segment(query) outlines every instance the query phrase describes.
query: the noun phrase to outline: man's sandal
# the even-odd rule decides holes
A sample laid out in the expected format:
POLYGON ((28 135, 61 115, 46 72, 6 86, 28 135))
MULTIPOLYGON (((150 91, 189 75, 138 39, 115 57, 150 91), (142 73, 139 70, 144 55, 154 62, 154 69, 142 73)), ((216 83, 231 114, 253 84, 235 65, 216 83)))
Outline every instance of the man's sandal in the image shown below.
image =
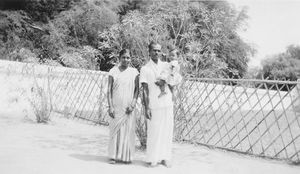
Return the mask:
POLYGON ((109 164, 116 164, 116 160, 112 159, 109 159, 109 164))

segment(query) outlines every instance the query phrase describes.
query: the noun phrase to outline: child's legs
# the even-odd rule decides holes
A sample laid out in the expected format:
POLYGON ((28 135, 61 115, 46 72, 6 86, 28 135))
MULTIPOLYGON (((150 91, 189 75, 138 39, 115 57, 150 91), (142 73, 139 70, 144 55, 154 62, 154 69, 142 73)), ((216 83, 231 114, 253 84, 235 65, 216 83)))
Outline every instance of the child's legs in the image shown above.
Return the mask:
POLYGON ((162 93, 166 92, 165 91, 165 85, 163 85, 159 86, 159 87, 162 93))
POLYGON ((166 94, 165 90, 166 82, 166 81, 162 79, 157 79, 159 80, 154 83, 159 87, 161 92, 158 97, 160 97, 166 94))
POLYGON ((165 86, 167 85, 161 85, 163 86, 159 86, 159 87, 161 91, 161 92, 158 97, 162 97, 163 95, 167 94, 165 91, 165 86))

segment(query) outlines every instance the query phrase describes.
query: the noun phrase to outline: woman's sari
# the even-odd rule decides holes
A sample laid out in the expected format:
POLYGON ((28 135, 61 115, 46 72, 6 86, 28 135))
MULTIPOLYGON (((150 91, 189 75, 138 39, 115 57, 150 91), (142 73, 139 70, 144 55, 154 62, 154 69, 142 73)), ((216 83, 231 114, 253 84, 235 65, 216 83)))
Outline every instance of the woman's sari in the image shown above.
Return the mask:
POLYGON ((135 84, 135 79, 139 72, 136 69, 129 67, 125 70, 121 72, 118 67, 113 67, 109 73, 109 75, 113 77, 114 81, 113 82, 113 91, 112 95, 113 101, 113 105, 115 112, 115 118, 110 120, 110 124, 109 126, 110 130, 109 145, 109 157, 118 161, 128 162, 132 161, 132 157, 134 152, 135 140, 135 116, 133 111, 130 115, 125 113, 126 109, 131 103, 133 99, 135 84))

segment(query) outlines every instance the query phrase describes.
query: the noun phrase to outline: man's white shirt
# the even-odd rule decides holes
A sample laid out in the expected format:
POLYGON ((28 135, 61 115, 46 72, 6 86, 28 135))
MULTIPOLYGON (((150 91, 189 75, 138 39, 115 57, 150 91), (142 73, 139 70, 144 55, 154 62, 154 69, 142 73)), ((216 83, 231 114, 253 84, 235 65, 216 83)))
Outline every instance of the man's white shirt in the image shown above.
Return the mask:
POLYGON ((140 83, 146 83, 148 84, 149 92, 149 105, 150 109, 155 109, 160 108, 169 107, 173 106, 172 97, 171 91, 170 91, 168 86, 166 86, 165 90, 167 94, 162 96, 159 99, 158 97, 161 92, 160 88, 155 83, 160 74, 165 68, 168 64, 159 60, 158 60, 157 64, 155 63, 150 59, 148 63, 141 68, 140 77, 140 83))

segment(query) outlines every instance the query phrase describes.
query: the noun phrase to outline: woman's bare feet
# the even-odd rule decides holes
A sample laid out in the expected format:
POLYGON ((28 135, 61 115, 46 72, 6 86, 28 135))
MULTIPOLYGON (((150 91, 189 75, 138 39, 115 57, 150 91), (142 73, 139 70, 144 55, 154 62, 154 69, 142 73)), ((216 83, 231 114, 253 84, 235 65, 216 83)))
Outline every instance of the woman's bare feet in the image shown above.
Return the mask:
POLYGON ((171 162, 167 160, 162 160, 161 164, 167 167, 167 168, 171 168, 172 166, 171 162))
POLYGON ((147 167, 152 168, 157 166, 159 164, 155 163, 147 163, 147 167))

